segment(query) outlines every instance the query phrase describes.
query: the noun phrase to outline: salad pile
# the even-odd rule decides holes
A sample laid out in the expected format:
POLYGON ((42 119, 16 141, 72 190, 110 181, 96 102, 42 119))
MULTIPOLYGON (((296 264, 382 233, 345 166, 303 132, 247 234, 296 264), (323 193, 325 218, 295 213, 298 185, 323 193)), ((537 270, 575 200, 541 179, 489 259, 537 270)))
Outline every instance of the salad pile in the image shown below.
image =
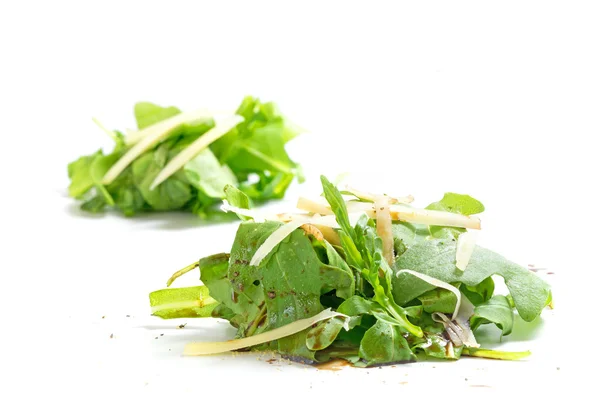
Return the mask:
POLYGON ((286 358, 307 363, 318 363, 343 358, 359 368, 416 361, 418 356, 456 360, 462 355, 511 360, 527 356, 529 352, 505 352, 480 348, 473 332, 485 324, 495 324, 504 336, 511 333, 516 313, 525 321, 534 321, 552 300, 550 287, 535 274, 492 251, 476 245, 472 231, 480 228, 480 219, 474 215, 484 211, 483 204, 470 196, 452 193, 422 209, 411 207, 412 198, 367 193, 347 187, 341 190, 322 176, 323 196, 316 199, 299 198, 297 207, 303 212, 271 215, 249 209, 247 195, 231 186, 226 188, 223 210, 236 213, 242 219, 230 252, 211 255, 175 273, 166 286, 182 274, 198 268, 203 286, 164 289, 149 294, 153 315, 163 318, 210 317, 228 320, 237 330, 236 338, 230 341, 190 343, 185 349, 186 355, 203 355, 243 349, 276 351, 286 358), (493 276, 504 278, 508 294, 496 294, 493 276))
POLYGON ((92 212, 98 212, 108 207, 116 208, 127 216, 146 211, 188 210, 207 220, 225 216, 217 206, 225 196, 224 186, 238 188, 252 200, 259 202, 282 198, 294 177, 303 180, 299 166, 290 159, 284 145, 299 134, 300 130, 284 118, 274 103, 262 103, 256 98, 246 97, 235 113, 216 113, 203 110, 182 113, 177 107, 163 107, 147 102, 137 103, 134 108, 138 129, 124 135, 120 132, 108 130, 99 121, 95 122, 115 140, 115 146, 111 154, 104 154, 102 150, 80 158, 68 165, 68 174, 70 179, 69 196, 83 201, 81 209, 92 212))

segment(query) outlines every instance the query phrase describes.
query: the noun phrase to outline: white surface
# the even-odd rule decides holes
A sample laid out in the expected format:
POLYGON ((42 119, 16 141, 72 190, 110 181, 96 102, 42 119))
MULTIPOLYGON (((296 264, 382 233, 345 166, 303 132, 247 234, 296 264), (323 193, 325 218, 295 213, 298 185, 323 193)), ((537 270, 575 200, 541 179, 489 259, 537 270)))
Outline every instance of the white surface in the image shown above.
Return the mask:
POLYGON ((97 2, 51 2, 3 4, 0 14, 0 104, 2 108, 2 242, 0 254, 2 314, 1 334, 4 399, 55 394, 71 399, 111 395, 215 397, 213 389, 243 397, 273 397, 356 394, 362 391, 400 395, 412 391, 431 396, 529 390, 553 391, 592 383, 583 361, 593 361, 597 331, 595 291, 598 284, 597 189, 600 74, 598 8, 595 2, 378 2, 298 2, 293 5, 259 2, 207 4, 203 3, 97 2), (371 185, 401 194, 412 193, 421 206, 449 191, 468 193, 482 200, 487 209, 479 242, 518 262, 552 270, 556 311, 546 313, 535 330, 537 339, 505 337, 506 348, 534 351, 529 361, 514 363, 464 359, 456 363, 427 363, 368 370, 321 371, 283 362, 268 363, 256 356, 181 358, 181 349, 188 340, 226 338, 231 331, 224 322, 192 321, 182 330, 176 321, 162 321, 148 317, 147 292, 162 287, 171 272, 202 256, 229 249, 236 225, 205 226, 185 216, 169 214, 126 220, 111 214, 94 218, 79 212, 76 204, 65 197, 66 163, 110 142, 89 120, 94 115, 111 128, 132 127, 132 103, 145 99, 190 110, 205 106, 220 109, 235 107, 245 93, 275 100, 292 119, 313 131, 289 147, 296 159, 302 161, 312 182, 290 192, 316 194, 317 175, 360 170, 371 185))

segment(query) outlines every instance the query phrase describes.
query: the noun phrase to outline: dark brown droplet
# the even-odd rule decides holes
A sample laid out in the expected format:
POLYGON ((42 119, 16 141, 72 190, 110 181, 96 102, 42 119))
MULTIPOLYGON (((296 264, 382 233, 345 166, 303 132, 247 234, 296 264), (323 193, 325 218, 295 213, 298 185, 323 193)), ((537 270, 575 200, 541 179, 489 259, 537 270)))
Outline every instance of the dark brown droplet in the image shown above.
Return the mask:
POLYGON ((273 291, 268 291, 267 294, 270 299, 274 299, 276 297, 276 293, 273 291))

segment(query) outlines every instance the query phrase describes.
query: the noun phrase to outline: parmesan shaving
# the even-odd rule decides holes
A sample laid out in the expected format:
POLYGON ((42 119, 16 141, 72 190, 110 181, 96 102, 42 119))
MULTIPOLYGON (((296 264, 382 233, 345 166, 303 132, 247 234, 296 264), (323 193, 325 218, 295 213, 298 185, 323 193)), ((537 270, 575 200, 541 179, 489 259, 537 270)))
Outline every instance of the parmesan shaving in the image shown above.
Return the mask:
POLYGON ((309 328, 318 322, 335 317, 343 317, 347 319, 347 316, 333 311, 329 308, 309 318, 298 320, 283 326, 257 335, 251 336, 245 338, 220 342, 189 343, 184 350, 184 355, 191 356, 207 355, 221 353, 245 348, 272 341, 289 336, 309 328))
POLYGON ((394 246, 392 228, 392 221, 389 209, 388 199, 384 196, 380 196, 375 199, 374 205, 376 210, 376 225, 377 233, 383 241, 383 256, 389 265, 393 265, 394 259, 394 246))
POLYGON ((461 304, 461 294, 458 288, 450 284, 437 279, 425 274, 420 273, 415 271, 406 269, 401 270, 397 271, 396 275, 397 277, 402 273, 407 273, 412 275, 434 286, 442 288, 451 291, 457 297, 457 302, 453 313, 452 320, 453 320, 457 317, 461 304))
POLYGON ((258 266, 263 259, 282 241, 295 230, 306 224, 321 226, 327 226, 333 228, 339 227, 333 216, 328 216, 318 217, 308 216, 292 215, 291 221, 283 225, 273 232, 257 250, 251 260, 249 265, 258 266))
POLYGON ((250 261, 250 266, 258 266, 261 262, 275 247, 295 230, 307 223, 307 219, 298 218, 283 225, 273 232, 263 243, 257 250, 250 261))
POLYGON ((170 131, 179 126, 185 123, 200 120, 212 120, 213 114, 206 109, 200 109, 195 111, 181 113, 158 122, 140 130, 129 131, 125 139, 125 143, 128 145, 133 145, 139 142, 146 137, 160 131, 170 131))
POLYGON ((333 213, 329 205, 326 201, 317 201, 313 200, 303 197, 299 197, 296 207, 301 210, 319 214, 324 215, 332 215, 333 213))
POLYGON ((473 233, 467 231, 460 234, 457 241, 456 260, 456 266, 459 270, 464 271, 469 263, 470 259, 475 247, 475 237, 473 233))
POLYGON ((175 156, 158 174, 150 186, 150 190, 152 190, 176 172, 212 143, 224 135, 245 119, 238 114, 217 122, 215 126, 201 136, 175 156))
MULTIPOLYGON (((406 205, 398 204, 394 204, 389 206, 390 213, 393 220, 397 220, 422 224, 444 226, 458 227, 474 229, 480 229, 481 225, 479 217, 461 215, 443 211, 429 210, 414 208, 406 205)), ((297 208, 305 211, 327 215, 333 214, 331 208, 327 205, 320 202, 304 198, 300 198, 297 204, 297 208)), ((376 212, 373 203, 354 201, 347 201, 346 205, 349 213, 365 213, 372 219, 376 218, 376 212)))

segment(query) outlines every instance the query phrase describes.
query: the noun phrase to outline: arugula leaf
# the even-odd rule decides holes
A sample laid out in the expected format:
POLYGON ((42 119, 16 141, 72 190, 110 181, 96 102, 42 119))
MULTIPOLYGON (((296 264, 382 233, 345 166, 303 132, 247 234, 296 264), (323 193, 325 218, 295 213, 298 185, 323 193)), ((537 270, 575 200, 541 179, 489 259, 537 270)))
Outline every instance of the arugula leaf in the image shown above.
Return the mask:
POLYGON ((400 328, 394 325, 388 324, 378 319, 374 326, 367 330, 361 342, 359 350, 359 355, 365 362, 365 366, 370 366, 394 363, 407 362, 412 362, 416 361, 416 357, 410 348, 400 328))
POLYGON ((458 360, 462 353, 463 346, 455 347, 451 340, 447 340, 440 334, 428 334, 426 340, 417 344, 412 349, 422 349, 427 356, 441 359, 458 360))
POLYGON ((495 295, 490 299, 483 303, 475 307, 474 314, 470 320, 471 327, 474 332, 481 325, 489 323, 494 323, 502 332, 503 336, 509 335, 512 331, 514 320, 514 313, 506 297, 501 295, 495 295))
POLYGON ((155 152, 146 153, 132 164, 133 179, 136 186, 140 191, 144 199, 153 209, 162 211, 163 210, 179 209, 188 203, 192 198, 192 193, 190 185, 181 178, 181 174, 176 174, 169 178, 155 189, 151 191, 150 187, 154 179, 166 164, 168 160, 168 156, 169 148, 165 145, 160 145, 155 152))
MULTIPOLYGON (((225 198, 229 203, 231 205, 243 209, 249 209, 252 207, 252 203, 248 196, 243 192, 232 185, 229 184, 224 187, 225 198)), ((236 213, 239 218, 244 221, 250 220, 251 218, 236 213)))
POLYGON ((261 103, 258 99, 247 96, 243 101, 236 113, 244 117, 244 121, 229 133, 213 144, 211 148, 222 162, 227 162, 235 172, 247 172, 268 171, 273 174, 280 173, 295 175, 296 164, 291 161, 284 148, 286 142, 298 134, 286 121, 273 103, 261 103))
POLYGON ((344 327, 345 321, 341 318, 336 317, 328 320, 319 322, 316 326, 308 331, 306 335, 306 347, 312 351, 316 351, 325 349, 333 343, 338 336, 340 332, 344 327))
MULTIPOLYGON (((485 209, 482 203, 468 195, 452 193, 445 193, 444 197, 439 201, 433 203, 426 207, 426 209, 441 211, 445 211, 465 215, 471 215, 483 212, 485 209)), ((446 238, 456 238, 462 233, 467 231, 463 228, 436 226, 430 226, 429 229, 433 237, 441 239, 446 238)))
POLYGON ((467 297, 472 304, 478 305, 490 299, 493 295, 495 287, 495 283, 492 277, 488 277, 478 284, 474 286, 462 285, 460 287, 461 292, 467 297))
POLYGON ((468 195, 447 192, 440 201, 432 203, 426 208, 432 210, 444 211, 466 215, 471 215, 481 213, 485 211, 484 205, 479 201, 468 195))
POLYGON ((429 233, 428 227, 424 225, 414 224, 402 221, 393 221, 392 228, 392 233, 394 240, 394 253, 398 256, 404 253, 407 249, 415 244, 423 241, 428 237, 429 233))
POLYGON ((102 151, 100 150, 90 156, 83 156, 68 165, 68 176, 71 180, 69 188, 69 196, 79 199, 94 186, 94 181, 90 173, 91 166, 93 162, 97 157, 102 155, 102 151))
POLYGON ((336 219, 342 230, 351 239, 354 241, 357 239, 354 229, 352 229, 348 215, 346 204, 340 193, 337 189, 325 176, 321 176, 321 181, 324 195, 332 210, 336 217, 336 219))
POLYGON ((169 289, 163 289, 150 293, 150 304, 152 308, 152 315, 165 319, 177 318, 210 317, 213 310, 217 305, 217 302, 209 296, 209 292, 207 286, 192 287, 169 289))
POLYGON ((164 107, 148 102, 140 102, 135 104, 134 109, 134 113, 137 123, 138 129, 142 129, 161 121, 181 113, 179 109, 175 107, 164 107))
MULTIPOLYGON (((456 243, 450 240, 429 240, 412 247, 396 260, 394 270, 410 269, 449 283, 459 282, 471 286, 477 285, 492 275, 502 276, 514 300, 517 311, 525 321, 531 321, 537 317, 545 306, 551 301, 551 292, 548 285, 533 273, 522 267, 489 250, 476 246, 467 268, 464 272, 455 268, 454 262, 456 250, 456 243)), ((394 300, 399 304, 403 304, 434 288, 431 285, 409 274, 402 274, 392 279, 394 300)))
POLYGON ((189 183, 197 189, 202 191, 206 196, 217 199, 221 199, 225 198, 224 187, 229 185, 235 187, 238 183, 236 178, 230 168, 226 165, 221 165, 210 149, 206 149, 201 152, 184 166, 185 175, 189 183))
MULTIPOLYGON (((423 310, 429 313, 439 312, 443 313, 452 314, 455 310, 457 299, 455 294, 448 290, 441 288, 436 288, 419 296, 418 298, 421 302, 423 306, 423 310)), ((460 284, 454 284, 454 286, 460 286, 460 284)))

